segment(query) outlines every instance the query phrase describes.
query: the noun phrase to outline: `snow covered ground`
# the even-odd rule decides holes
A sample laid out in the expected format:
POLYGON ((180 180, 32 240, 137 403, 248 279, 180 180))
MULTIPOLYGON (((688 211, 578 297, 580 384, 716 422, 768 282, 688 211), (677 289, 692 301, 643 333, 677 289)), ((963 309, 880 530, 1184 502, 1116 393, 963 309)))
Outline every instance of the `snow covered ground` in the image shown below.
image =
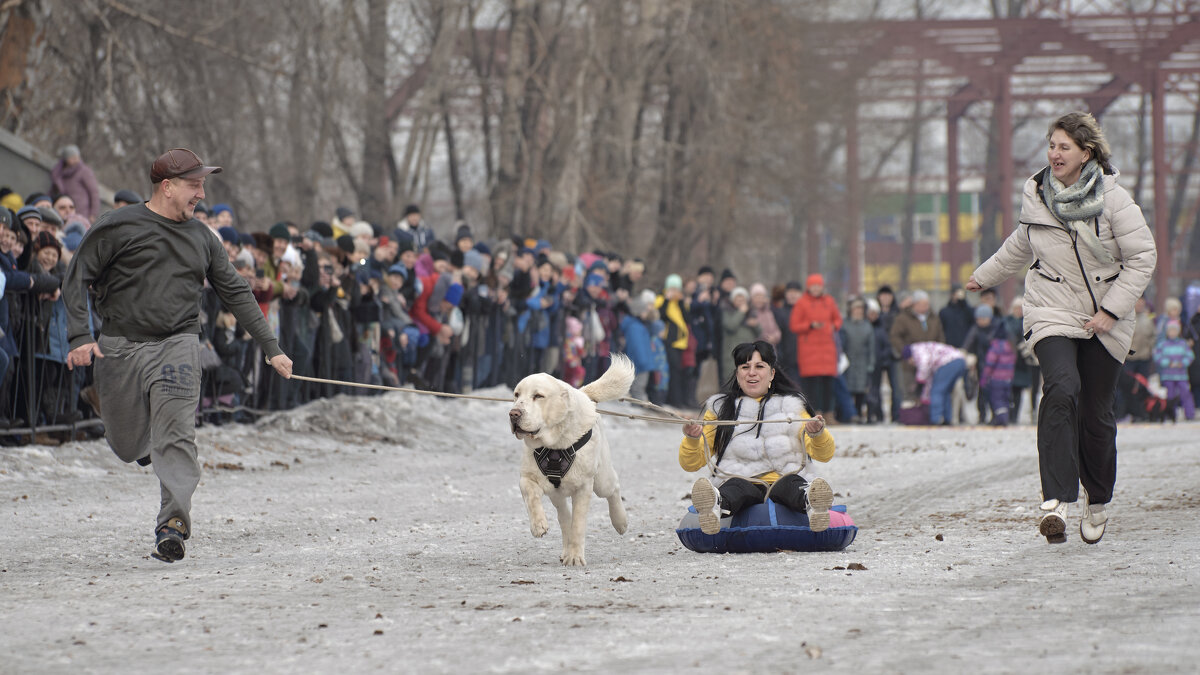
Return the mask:
POLYGON ((1097 547, 1081 543, 1074 510, 1067 544, 1048 546, 1034 528, 1039 489, 1033 427, 942 429, 834 426, 839 449, 824 473, 862 529, 845 552, 706 556, 683 549, 674 533, 692 480, 676 463, 679 427, 605 417, 631 521, 626 535, 615 534, 600 503, 592 507, 585 568, 561 567, 557 525, 541 540, 531 538, 517 485, 518 442, 509 434, 502 404, 393 394, 323 401, 246 426, 203 427, 198 433, 205 473, 193 506, 194 529, 186 560, 170 565, 148 558, 159 489, 150 469, 121 464, 102 441, 0 449, 0 673, 271 672, 804 672, 1194 672, 1200 657, 1200 511, 1200 424, 1121 427, 1119 477, 1108 534, 1097 547))

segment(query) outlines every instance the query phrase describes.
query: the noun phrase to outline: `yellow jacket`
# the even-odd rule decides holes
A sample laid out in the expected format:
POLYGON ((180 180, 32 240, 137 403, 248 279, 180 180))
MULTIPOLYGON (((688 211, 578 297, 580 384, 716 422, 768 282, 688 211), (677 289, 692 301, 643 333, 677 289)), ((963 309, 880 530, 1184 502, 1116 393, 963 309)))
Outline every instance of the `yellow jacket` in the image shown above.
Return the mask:
MULTIPOLYGON (((680 466, 686 471, 692 472, 700 470, 707 465, 708 459, 712 454, 712 450, 718 425, 703 425, 702 438, 692 438, 685 435, 681 442, 678 455, 680 466)), ((827 428, 823 428, 821 432, 812 437, 802 430, 800 434, 800 439, 804 445, 807 455, 816 461, 829 462, 835 454, 835 445, 833 437, 827 428)), ((780 476, 775 471, 757 477, 767 483, 774 483, 780 476)), ((704 421, 718 420, 716 414, 710 410, 705 410, 704 421)), ((803 413, 803 418, 810 418, 807 413, 803 413)))
POLYGON ((658 295, 655 302, 655 307, 663 312, 664 318, 674 324, 677 328, 677 338, 669 346, 678 350, 686 350, 688 346, 689 329, 681 308, 681 301, 667 301, 664 296, 658 295))

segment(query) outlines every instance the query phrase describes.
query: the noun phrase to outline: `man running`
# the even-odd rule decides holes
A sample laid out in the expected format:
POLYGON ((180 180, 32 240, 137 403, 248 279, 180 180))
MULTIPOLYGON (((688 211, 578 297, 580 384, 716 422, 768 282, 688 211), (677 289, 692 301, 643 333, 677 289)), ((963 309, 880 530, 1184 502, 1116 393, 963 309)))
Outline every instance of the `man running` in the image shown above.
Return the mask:
POLYGON ((234 270, 222 245, 192 213, 204 194, 205 176, 222 171, 220 167, 206 166, 192 150, 175 148, 157 157, 150 170, 153 192, 149 202, 130 204, 102 215, 84 237, 70 265, 63 288, 68 317, 70 348, 67 367, 88 366, 96 358, 94 377, 106 437, 115 454, 123 461, 152 464, 161 486, 161 507, 156 521, 153 557, 170 563, 183 558, 191 531, 190 506, 200 475, 195 438, 195 416, 200 394, 201 367, 199 361, 200 299, 206 278, 227 308, 258 343, 277 372, 287 379, 291 376, 292 362, 281 350, 246 281, 234 270), (98 342, 94 341, 89 319, 89 295, 101 322, 98 342))

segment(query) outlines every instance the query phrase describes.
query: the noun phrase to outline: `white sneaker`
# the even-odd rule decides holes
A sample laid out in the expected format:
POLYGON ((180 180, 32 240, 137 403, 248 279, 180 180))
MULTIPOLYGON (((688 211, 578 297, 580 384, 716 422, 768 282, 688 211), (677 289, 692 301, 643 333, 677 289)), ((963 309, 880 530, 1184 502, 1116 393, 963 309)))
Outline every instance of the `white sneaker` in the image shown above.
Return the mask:
POLYGON ((1105 533, 1107 519, 1106 504, 1089 504, 1086 489, 1082 492, 1083 514, 1080 524, 1081 539, 1088 544, 1095 544, 1099 542, 1105 533))
POLYGON ((827 530, 830 524, 829 510, 833 503, 833 491, 827 482, 821 478, 815 478, 809 485, 806 491, 807 509, 810 531, 819 532, 827 530))
POLYGON ((1065 533, 1068 504, 1055 499, 1044 501, 1040 508, 1044 513, 1039 522, 1039 533, 1046 537, 1048 543, 1064 543, 1066 539, 1065 533))
POLYGON ((701 477, 695 481, 692 487, 691 494, 692 503, 698 514, 699 518, 700 529, 704 534, 713 535, 717 534, 721 528, 720 523, 719 492, 707 478, 701 477))

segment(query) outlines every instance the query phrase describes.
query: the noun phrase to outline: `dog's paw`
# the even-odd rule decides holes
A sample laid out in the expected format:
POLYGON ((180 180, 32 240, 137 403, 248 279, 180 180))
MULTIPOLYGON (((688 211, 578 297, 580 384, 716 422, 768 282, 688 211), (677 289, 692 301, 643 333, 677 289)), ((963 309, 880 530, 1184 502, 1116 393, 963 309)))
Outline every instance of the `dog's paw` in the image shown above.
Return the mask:
POLYGON ((536 538, 540 538, 547 533, 549 526, 547 519, 543 516, 531 521, 530 528, 531 526, 531 534, 536 538))
POLYGON ((584 556, 583 551, 564 551, 560 558, 563 565, 568 566, 586 566, 586 562, 584 556))

